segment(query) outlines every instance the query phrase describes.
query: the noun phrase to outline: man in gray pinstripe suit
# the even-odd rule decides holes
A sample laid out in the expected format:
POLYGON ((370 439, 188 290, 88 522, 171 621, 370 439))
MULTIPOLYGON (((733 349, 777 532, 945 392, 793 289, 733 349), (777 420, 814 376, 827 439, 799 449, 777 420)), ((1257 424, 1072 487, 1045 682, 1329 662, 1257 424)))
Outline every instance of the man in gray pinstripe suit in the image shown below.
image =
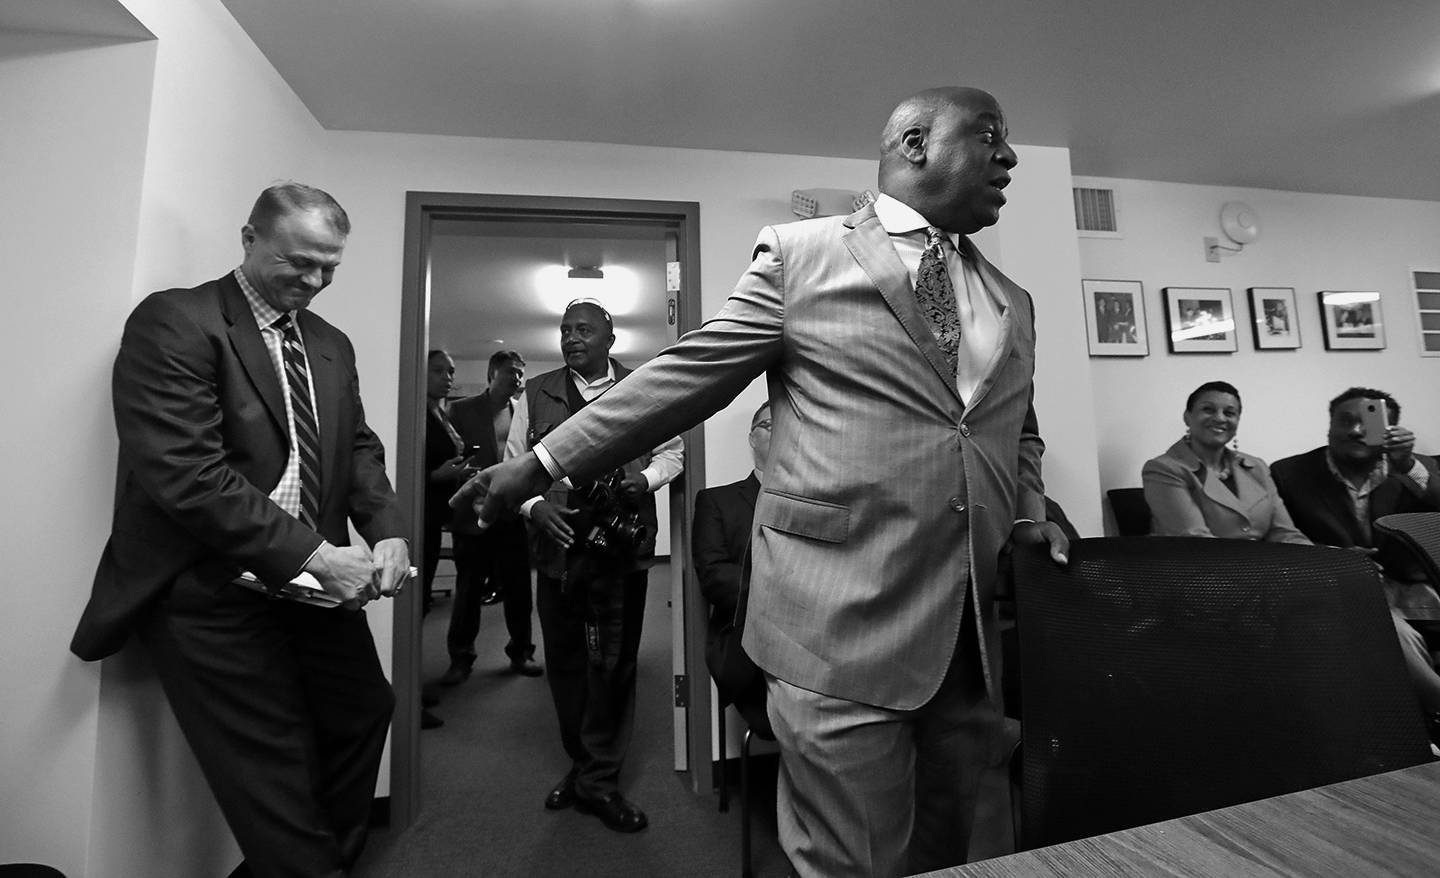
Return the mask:
POLYGON ((782 750, 778 821, 782 845, 801 876, 895 876, 964 862, 979 774, 996 744, 1000 653, 993 598, 999 555, 1006 542, 1047 543, 1059 564, 1069 547, 1058 527, 1045 521, 1040 461, 1043 448, 1033 407, 1034 330, 1031 297, 987 262, 964 236, 996 222, 1016 160, 998 102, 979 89, 939 87, 901 101, 883 130, 878 202, 853 213, 763 229, 749 268, 718 314, 546 437, 534 452, 477 475, 451 502, 472 502, 485 521, 563 476, 587 479, 698 423, 728 403, 756 376, 767 374, 773 426, 769 466, 755 512, 753 574, 743 644, 767 678, 770 716, 782 750))

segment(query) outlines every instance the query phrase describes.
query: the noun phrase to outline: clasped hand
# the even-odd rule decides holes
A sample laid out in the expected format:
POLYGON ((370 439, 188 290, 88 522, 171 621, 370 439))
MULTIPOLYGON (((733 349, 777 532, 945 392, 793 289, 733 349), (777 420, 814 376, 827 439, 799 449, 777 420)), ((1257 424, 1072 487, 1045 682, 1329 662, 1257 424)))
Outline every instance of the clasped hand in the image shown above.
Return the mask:
POLYGON ((363 546, 337 547, 325 542, 304 569, 315 576, 326 593, 335 598, 347 609, 358 609, 371 600, 398 595, 408 577, 410 564, 407 544, 403 538, 389 538, 376 543, 372 551, 363 546))
MULTIPOLYGON (((503 512, 516 509, 525 500, 542 495, 553 484, 553 480, 532 451, 485 469, 468 479, 449 500, 449 505, 456 509, 468 507, 473 511, 480 527, 485 528, 498 519, 503 512)), ((558 524, 569 530, 562 517, 558 524)))

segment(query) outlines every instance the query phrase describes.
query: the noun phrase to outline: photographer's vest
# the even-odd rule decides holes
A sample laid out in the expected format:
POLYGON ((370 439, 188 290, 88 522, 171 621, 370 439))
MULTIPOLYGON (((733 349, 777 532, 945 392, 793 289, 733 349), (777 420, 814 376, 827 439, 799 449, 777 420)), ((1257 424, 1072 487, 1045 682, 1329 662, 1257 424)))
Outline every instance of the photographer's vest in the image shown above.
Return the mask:
MULTIPOLYGON (((530 424, 525 446, 529 449, 586 404, 574 382, 569 367, 545 373, 527 383, 525 390, 530 424)), ((532 563, 538 572, 557 579, 565 569, 564 551, 550 538, 540 533, 527 522, 532 563)), ((657 516, 654 493, 646 493, 636 501, 641 521, 648 527, 650 535, 640 549, 638 556, 643 559, 654 555, 657 516)), ((545 494, 545 499, 558 507, 574 507, 582 498, 558 483, 545 494)), ((647 452, 623 466, 626 476, 637 478, 652 459, 652 454, 647 452)), ((611 359, 617 383, 632 371, 611 359)))

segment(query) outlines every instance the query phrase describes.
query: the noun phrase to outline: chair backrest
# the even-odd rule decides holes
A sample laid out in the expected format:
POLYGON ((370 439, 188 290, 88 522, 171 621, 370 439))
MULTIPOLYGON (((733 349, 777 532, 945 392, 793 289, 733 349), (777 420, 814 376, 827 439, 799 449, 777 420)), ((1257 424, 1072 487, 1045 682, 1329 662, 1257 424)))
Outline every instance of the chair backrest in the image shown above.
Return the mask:
POLYGON ((1054 564, 1039 546, 1018 547, 1014 556, 1022 687, 1025 694, 1022 825, 1024 846, 1033 848, 1427 762, 1431 757, 1419 707, 1409 687, 1379 578, 1365 557, 1340 549, 1220 539, 1148 537, 1087 539, 1072 543, 1068 567, 1054 564))
POLYGON ((1375 528, 1405 547, 1424 572, 1431 584, 1440 587, 1440 512, 1413 512, 1387 515, 1376 519, 1374 523, 1375 528))
POLYGON ((1145 536, 1150 534, 1152 529, 1151 511, 1145 498, 1143 488, 1117 488, 1106 491, 1108 496, 1118 532, 1120 536, 1145 536))

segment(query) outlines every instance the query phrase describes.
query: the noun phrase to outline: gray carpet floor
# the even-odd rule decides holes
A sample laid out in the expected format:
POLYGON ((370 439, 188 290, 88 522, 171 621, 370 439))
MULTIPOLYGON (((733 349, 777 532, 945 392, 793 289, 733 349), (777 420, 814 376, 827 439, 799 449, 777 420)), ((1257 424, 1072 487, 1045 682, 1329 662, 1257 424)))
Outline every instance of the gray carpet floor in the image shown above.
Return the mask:
MULTIPOLYGON (((417 821, 405 830, 381 829, 374 833, 355 878, 519 878, 646 878, 739 876, 741 835, 737 787, 729 813, 718 813, 718 797, 708 792, 710 767, 702 766, 705 794, 691 792, 688 777, 673 770, 669 572, 663 565, 652 571, 639 665, 635 735, 621 789, 649 814, 650 828, 632 836, 612 832, 594 817, 571 810, 551 813, 541 806, 546 793, 567 769, 545 680, 509 674, 502 648, 507 639, 500 605, 484 607, 477 647, 481 656, 470 679, 456 688, 431 688, 444 699, 433 711, 446 721, 443 727, 422 733, 422 805, 417 821)), ((753 798, 754 865, 757 878, 782 878, 789 867, 775 840, 773 759, 760 765, 753 798)), ((424 680, 434 682, 448 665, 443 642, 451 603, 441 598, 424 622, 424 680)), ((446 562, 436 583, 438 589, 450 585, 446 562)))

